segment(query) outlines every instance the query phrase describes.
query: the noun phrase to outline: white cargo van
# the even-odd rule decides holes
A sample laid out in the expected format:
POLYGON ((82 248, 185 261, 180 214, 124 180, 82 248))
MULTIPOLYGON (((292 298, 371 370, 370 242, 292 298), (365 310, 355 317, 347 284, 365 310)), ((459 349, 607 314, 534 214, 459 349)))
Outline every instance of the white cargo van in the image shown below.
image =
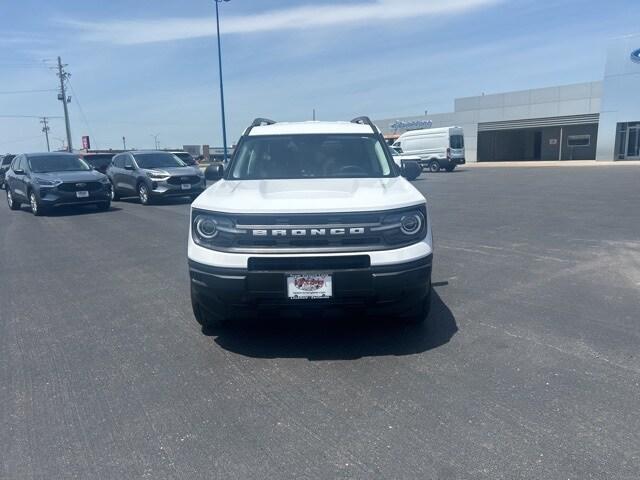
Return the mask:
POLYGON ((407 132, 401 135, 393 145, 394 148, 399 149, 403 154, 421 157, 421 166, 428 169, 432 172, 438 172, 441 168, 449 171, 453 171, 457 165, 465 164, 464 133, 462 127, 446 127, 444 128, 439 128, 416 130, 407 132))

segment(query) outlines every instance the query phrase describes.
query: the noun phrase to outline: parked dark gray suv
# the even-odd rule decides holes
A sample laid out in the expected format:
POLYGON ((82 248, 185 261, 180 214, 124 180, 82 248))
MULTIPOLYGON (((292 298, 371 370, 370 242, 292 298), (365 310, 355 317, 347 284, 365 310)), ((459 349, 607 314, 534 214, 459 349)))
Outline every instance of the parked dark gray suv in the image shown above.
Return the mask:
POLYGON ((0 189, 4 189, 4 180, 6 172, 9 170, 10 166, 15 155, 8 154, 0 157, 0 189))
POLYGON ((142 151, 138 152, 127 152, 116 155, 106 172, 112 185, 112 199, 117 200, 122 197, 128 197, 137 196, 142 204, 147 205, 157 198, 170 197, 188 196, 194 199, 203 192, 206 187, 206 181, 204 175, 197 166, 188 166, 181 160, 171 153, 159 151, 142 151))
POLYGON ((36 153, 34 154, 21 154, 16 156, 5 176, 7 203, 11 210, 18 210, 24 202, 29 204, 34 215, 42 215, 52 208, 61 206, 95 204, 102 210, 109 210, 111 198, 111 186, 106 176, 94 170, 76 155, 69 153, 36 153))

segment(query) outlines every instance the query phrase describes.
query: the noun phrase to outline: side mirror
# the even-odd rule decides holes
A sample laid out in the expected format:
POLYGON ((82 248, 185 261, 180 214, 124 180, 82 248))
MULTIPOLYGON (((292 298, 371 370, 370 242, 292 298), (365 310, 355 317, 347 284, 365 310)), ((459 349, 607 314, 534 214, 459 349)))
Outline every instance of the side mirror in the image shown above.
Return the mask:
POLYGON ((15 169, 14 172, 16 175, 24 175, 24 173, 25 173, 23 169, 15 169))
POLYGON ((418 162, 414 161, 404 161, 402 164, 402 176, 411 181, 417 179, 420 175, 422 173, 422 169, 418 162))
POLYGON ((134 166, 131 164, 125 164, 124 169, 127 170, 132 171, 134 170, 134 166))
POLYGON ((224 172, 224 168, 222 164, 214 164, 206 168, 205 173, 205 178, 210 181, 217 181, 223 178, 224 172))

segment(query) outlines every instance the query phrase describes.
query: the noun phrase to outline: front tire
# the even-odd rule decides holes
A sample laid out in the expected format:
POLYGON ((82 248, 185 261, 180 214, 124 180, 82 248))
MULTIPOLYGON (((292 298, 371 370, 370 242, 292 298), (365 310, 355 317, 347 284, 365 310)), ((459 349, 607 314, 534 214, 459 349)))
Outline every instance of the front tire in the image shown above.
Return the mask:
POLYGON ((405 324, 410 325, 419 325, 424 323, 429 316, 431 308, 431 297, 432 287, 427 295, 418 299, 413 307, 400 316, 400 321, 405 324))
POLYGON ((148 187, 143 183, 141 183, 138 187, 138 194, 141 204, 146 206, 150 204, 151 203, 151 199, 148 187))
POLYGON ((217 308, 210 306, 205 307, 200 301, 192 284, 191 287, 191 300, 194 316, 199 325, 205 330, 219 328, 223 326, 228 320, 227 313, 220 307, 217 308))
POLYGON ((13 194, 10 189, 7 185, 6 193, 7 197, 7 203, 10 209, 11 210, 15 211, 20 209, 21 207, 21 203, 14 199, 13 194))
POLYGON ((111 207, 111 202, 107 201, 108 202, 104 202, 97 205, 98 210, 101 211, 108 211, 111 207))
POLYGON ((119 201, 120 199, 120 197, 117 192, 114 184, 112 182, 111 184, 111 201, 119 201))
POLYGON ((440 171, 440 165, 438 161, 436 160, 431 160, 428 165, 429 172, 436 173, 440 171))
POLYGON ((446 169, 447 172, 453 172, 455 170, 456 166, 457 165, 449 165, 451 166, 447 166, 446 169))
POLYGON ((32 191, 29 195, 29 201, 31 209, 32 212, 34 216, 41 216, 45 214, 46 213, 43 206, 41 204, 36 194, 32 191))

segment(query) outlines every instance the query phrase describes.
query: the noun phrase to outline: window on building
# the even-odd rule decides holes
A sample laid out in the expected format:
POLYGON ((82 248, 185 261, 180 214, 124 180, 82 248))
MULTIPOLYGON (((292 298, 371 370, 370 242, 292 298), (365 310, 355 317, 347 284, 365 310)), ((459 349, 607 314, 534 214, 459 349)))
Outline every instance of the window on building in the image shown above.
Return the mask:
POLYGON ((567 145, 570 147, 586 147, 590 146, 591 142, 591 135, 571 135, 567 137, 567 145))

